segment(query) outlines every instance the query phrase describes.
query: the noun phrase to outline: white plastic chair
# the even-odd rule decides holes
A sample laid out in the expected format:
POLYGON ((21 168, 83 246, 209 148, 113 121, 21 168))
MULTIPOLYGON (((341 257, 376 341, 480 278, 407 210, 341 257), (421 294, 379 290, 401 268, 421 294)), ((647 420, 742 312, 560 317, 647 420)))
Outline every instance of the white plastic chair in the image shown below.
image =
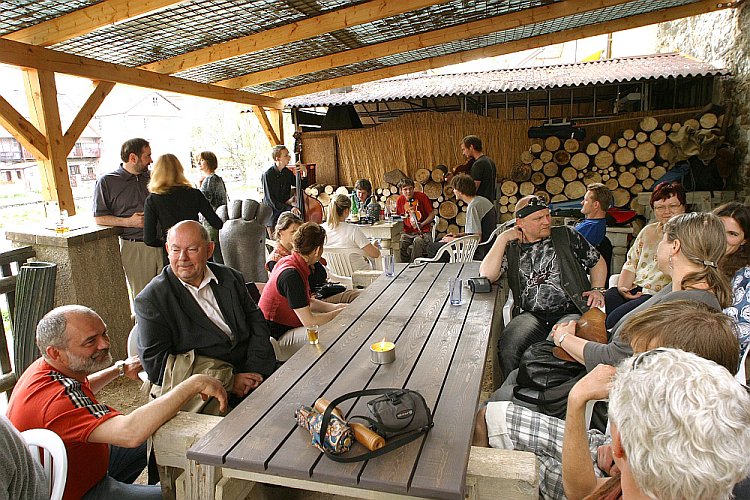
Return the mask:
POLYGON ((326 261, 329 274, 334 281, 338 281, 345 285, 348 289, 352 289, 352 275, 354 271, 351 264, 350 255, 354 253, 358 253, 356 249, 348 248, 335 248, 325 247, 322 256, 326 261))
POLYGON ((617 274, 610 275, 610 277, 608 283, 608 288, 617 287, 617 285, 619 278, 620 274, 619 273, 617 274))
POLYGON ((480 240, 480 236, 472 234, 457 238, 445 244, 439 249, 434 258, 421 257, 414 260, 416 264, 438 262, 442 255, 447 253, 450 258, 450 263, 462 263, 471 262, 477 247, 480 240))
POLYGON ((40 448, 42 453, 41 462, 48 482, 50 486, 50 500, 57 500, 62 499, 65 487, 68 467, 66 449, 63 441, 56 433, 47 429, 39 428, 41 429, 29 429, 21 433, 33 457, 38 460, 40 459, 40 448))
MULTIPOLYGON (((127 353, 129 357, 138 355, 137 342, 138 334, 137 325, 138 324, 134 325, 129 334, 127 342, 127 353)), ((138 377, 144 382, 148 380, 148 376, 144 369, 138 373, 138 377)))

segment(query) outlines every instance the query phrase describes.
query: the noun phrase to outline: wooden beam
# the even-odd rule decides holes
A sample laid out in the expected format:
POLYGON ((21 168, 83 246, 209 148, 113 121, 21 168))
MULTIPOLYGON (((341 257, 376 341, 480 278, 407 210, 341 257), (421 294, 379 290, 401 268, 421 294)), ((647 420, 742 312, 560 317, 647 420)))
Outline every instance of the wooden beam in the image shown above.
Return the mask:
POLYGON ((25 148, 40 160, 47 158, 47 138, 36 127, 19 113, 7 100, 0 96, 0 124, 25 148))
POLYGON ((241 88, 279 80, 294 75, 306 74, 374 59, 458 40, 475 37, 513 28, 546 21, 620 4, 627 3, 632 0, 595 0, 584 2, 569 0, 527 9, 433 31, 332 54, 248 74, 213 83, 230 88, 241 88))
POLYGON ((269 118, 264 109, 258 106, 251 106, 251 108, 258 120, 272 147, 283 143, 282 141, 275 131, 270 119, 269 118))
POLYGON ((116 83, 106 81, 97 83, 95 88, 76 116, 63 137, 64 149, 67 155, 73 148, 76 142, 104 100, 109 94, 114 87, 116 83))
POLYGON ((388 67, 377 70, 324 80, 317 82, 278 90, 265 94, 277 98, 284 99, 357 84, 433 69, 487 57, 491 57, 561 43, 568 41, 669 21, 734 7, 731 3, 718 4, 715 0, 702 0, 691 4, 655 11, 612 21, 607 21, 552 33, 455 53, 388 67))
POLYGON ((63 150, 64 146, 59 111, 56 86, 54 73, 46 70, 25 69, 23 73, 30 113, 37 126, 47 136, 47 158, 41 161, 42 196, 46 200, 57 201, 60 210, 67 210, 69 215, 75 215, 75 205, 69 179, 67 160, 67 150, 63 150))
POLYGON ((206 47, 177 56, 141 66, 141 68, 156 72, 170 74, 249 53, 309 38, 353 26, 393 16, 444 2, 446 0, 372 0, 365 3, 328 12, 319 16, 288 24, 226 42, 206 47))
POLYGON ((5 39, 0 39, 0 63, 74 75, 98 81, 108 81, 207 98, 233 102, 248 105, 258 105, 270 108, 280 109, 282 105, 281 101, 270 97, 188 80, 105 62, 90 58, 72 55, 5 39))
POLYGON ((275 109, 269 109, 268 111, 270 118, 271 125, 275 131, 276 135, 280 142, 280 144, 284 144, 284 136, 283 115, 283 111, 275 109))
POLYGON ((43 46, 49 46, 93 31, 104 26, 149 13, 162 8, 184 1, 185 0, 106 0, 50 20, 15 32, 4 35, 4 38, 20 42, 43 46))

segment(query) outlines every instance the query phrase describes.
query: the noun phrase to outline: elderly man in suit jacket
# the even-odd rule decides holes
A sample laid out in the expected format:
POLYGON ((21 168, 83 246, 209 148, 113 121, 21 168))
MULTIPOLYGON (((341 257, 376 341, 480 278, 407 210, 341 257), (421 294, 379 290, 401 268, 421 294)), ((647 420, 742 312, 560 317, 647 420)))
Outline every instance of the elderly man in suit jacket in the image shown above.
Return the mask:
POLYGON ((242 275, 229 267, 207 262, 215 248, 204 227, 194 221, 182 221, 168 231, 166 247, 170 263, 161 274, 154 278, 137 297, 135 302, 138 330, 138 349, 142 364, 153 384, 162 385, 170 354, 175 355, 194 351, 195 356, 214 359, 220 364, 231 365, 232 373, 226 386, 233 395, 242 398, 259 385, 275 369, 276 361, 270 339, 270 332, 263 315, 246 290, 242 275))

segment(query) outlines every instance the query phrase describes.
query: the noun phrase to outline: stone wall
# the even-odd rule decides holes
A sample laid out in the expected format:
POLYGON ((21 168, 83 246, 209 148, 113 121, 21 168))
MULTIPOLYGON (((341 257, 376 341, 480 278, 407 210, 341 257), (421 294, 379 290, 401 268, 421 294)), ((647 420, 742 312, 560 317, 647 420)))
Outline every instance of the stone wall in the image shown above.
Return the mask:
POLYGON ((659 24, 657 38, 657 52, 679 52, 730 70, 733 76, 722 81, 716 86, 714 102, 718 104, 733 103, 732 122, 728 131, 729 142, 737 146, 739 166, 735 182, 742 190, 744 196, 750 196, 750 183, 748 179, 750 172, 750 9, 745 3, 741 8, 724 10, 671 22, 659 24))

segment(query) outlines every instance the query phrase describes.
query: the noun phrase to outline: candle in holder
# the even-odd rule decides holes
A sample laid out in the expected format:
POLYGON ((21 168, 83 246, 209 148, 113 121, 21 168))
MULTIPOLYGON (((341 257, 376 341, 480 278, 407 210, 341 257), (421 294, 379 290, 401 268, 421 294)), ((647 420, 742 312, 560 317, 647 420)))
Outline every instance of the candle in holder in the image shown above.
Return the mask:
POLYGON ((387 342, 384 338, 381 342, 376 342, 370 346, 371 354, 371 361, 376 364, 387 364, 395 361, 395 344, 391 342, 387 342))

